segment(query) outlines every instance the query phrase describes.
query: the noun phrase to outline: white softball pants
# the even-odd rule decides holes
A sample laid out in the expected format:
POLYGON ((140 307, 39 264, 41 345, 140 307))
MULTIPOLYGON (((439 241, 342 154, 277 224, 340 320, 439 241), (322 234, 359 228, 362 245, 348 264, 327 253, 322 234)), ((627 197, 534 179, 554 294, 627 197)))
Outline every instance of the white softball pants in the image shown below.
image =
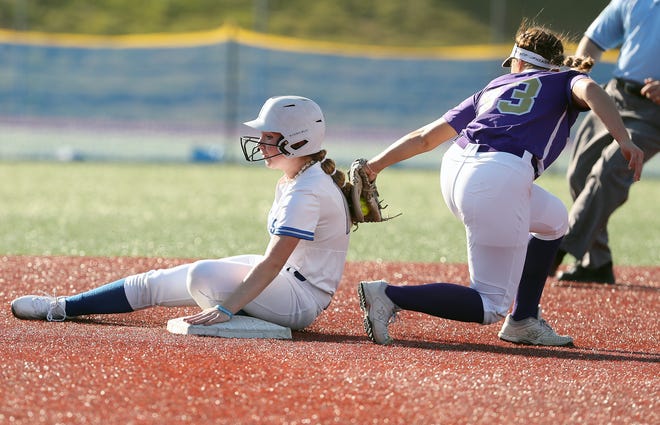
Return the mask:
POLYGON ((534 170, 531 163, 531 154, 527 152, 523 158, 508 153, 496 152, 477 152, 478 145, 470 144, 464 149, 454 143, 443 156, 441 171, 441 189, 445 202, 455 216, 463 222, 466 230, 468 263, 470 276, 470 286, 480 293, 484 307, 484 324, 494 323, 504 318, 512 305, 522 274, 530 233, 540 240, 554 240, 563 236, 568 226, 568 212, 562 201, 534 183, 534 170))
MULTIPOLYGON (((124 287, 128 301, 134 310, 155 306, 198 306, 204 309, 220 304, 239 286, 245 276, 263 257, 259 255, 241 255, 221 259, 203 260, 166 269, 153 270, 125 278, 124 287)), ((284 269, 258 296, 243 308, 248 315, 294 329, 301 329, 311 324, 330 302, 330 296, 313 287, 309 283, 300 281, 284 269)))

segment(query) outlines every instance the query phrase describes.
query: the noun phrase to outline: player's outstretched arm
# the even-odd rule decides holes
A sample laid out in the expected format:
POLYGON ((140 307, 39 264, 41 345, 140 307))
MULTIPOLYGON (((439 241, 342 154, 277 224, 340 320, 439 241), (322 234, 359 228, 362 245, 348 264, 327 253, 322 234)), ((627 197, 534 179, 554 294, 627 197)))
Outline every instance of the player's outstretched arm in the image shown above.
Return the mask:
POLYGON ((369 179, 373 181, 379 172, 392 165, 426 152, 433 150, 441 144, 455 137, 458 133, 443 119, 441 118, 433 122, 408 134, 396 141, 383 151, 368 161, 368 166, 367 171, 369 175, 369 179))
POLYGON ((584 78, 575 82, 573 89, 573 95, 576 100, 583 105, 588 107, 599 117, 610 133, 619 144, 623 155, 629 162, 629 168, 634 171, 634 180, 637 181, 640 179, 643 166, 644 155, 642 150, 633 143, 617 109, 613 101, 607 93, 594 81, 588 78, 584 78))

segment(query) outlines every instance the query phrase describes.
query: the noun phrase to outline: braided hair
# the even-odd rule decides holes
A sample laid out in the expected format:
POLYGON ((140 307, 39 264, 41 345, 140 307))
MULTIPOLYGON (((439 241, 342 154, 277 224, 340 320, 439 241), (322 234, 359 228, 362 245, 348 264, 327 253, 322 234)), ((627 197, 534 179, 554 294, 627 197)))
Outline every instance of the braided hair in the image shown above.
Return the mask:
POLYGON ((357 221, 352 208, 351 209, 352 199, 351 191, 352 189, 352 185, 348 180, 346 173, 337 167, 335 161, 326 157, 327 152, 324 149, 314 154, 309 155, 311 159, 320 163, 322 170, 332 178, 334 182, 339 188, 347 202, 351 216, 351 220, 354 224, 357 221))
POLYGON ((521 48, 535 53, 543 57, 559 68, 563 66, 574 69, 581 72, 589 72, 594 65, 594 61, 591 57, 565 56, 563 44, 560 36, 544 26, 535 25, 531 21, 523 20, 515 36, 515 43, 521 48))
POLYGON ((320 163, 321 167, 326 174, 330 175, 334 182, 341 190, 345 196, 350 196, 350 188, 351 186, 345 173, 337 167, 335 161, 330 158, 326 158, 327 151, 323 148, 322 150, 309 156, 313 160, 320 163))

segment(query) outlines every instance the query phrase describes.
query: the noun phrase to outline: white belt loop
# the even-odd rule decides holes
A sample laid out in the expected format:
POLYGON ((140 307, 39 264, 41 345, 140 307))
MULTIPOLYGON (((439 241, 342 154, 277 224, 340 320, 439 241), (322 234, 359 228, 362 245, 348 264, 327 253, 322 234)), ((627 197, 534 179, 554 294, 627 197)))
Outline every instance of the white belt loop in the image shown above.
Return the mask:
POLYGON ((476 156, 477 152, 478 152, 479 146, 478 144, 470 143, 469 142, 463 150, 463 156, 468 157, 472 157, 476 156))

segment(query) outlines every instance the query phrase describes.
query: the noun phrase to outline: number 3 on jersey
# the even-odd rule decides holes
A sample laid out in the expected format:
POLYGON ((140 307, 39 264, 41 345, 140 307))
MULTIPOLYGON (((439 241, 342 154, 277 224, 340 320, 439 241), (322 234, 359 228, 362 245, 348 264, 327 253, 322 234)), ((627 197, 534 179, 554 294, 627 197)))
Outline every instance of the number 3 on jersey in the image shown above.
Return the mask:
POLYGON ((502 99, 497 102, 497 107, 500 112, 506 114, 522 115, 528 113, 532 108, 539 93, 541 86, 539 79, 531 79, 523 82, 519 85, 519 88, 514 89, 509 99, 502 99))

